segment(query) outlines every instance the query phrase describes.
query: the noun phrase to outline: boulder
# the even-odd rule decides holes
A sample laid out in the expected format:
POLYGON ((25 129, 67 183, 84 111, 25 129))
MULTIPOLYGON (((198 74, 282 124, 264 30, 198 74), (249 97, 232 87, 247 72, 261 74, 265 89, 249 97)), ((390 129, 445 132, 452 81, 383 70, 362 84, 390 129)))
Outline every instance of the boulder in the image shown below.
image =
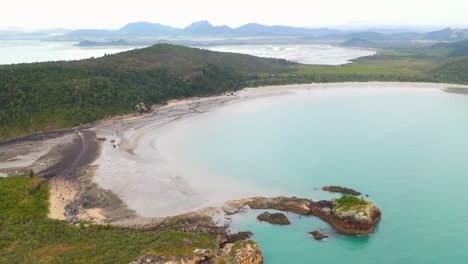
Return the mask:
POLYGON ((258 220, 267 222, 272 224, 281 225, 289 225, 290 223, 290 222, 286 216, 284 214, 280 213, 273 213, 265 212, 256 217, 258 220))
POLYGON ((327 236, 322 233, 318 231, 313 231, 309 233, 314 237, 314 239, 318 240, 322 240, 326 238, 328 238, 328 236, 327 236))

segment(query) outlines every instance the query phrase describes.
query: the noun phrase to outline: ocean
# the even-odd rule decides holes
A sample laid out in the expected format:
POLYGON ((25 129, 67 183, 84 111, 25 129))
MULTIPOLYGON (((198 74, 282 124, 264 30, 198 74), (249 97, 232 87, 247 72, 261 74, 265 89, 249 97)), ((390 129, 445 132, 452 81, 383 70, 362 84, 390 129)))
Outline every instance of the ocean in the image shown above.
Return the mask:
POLYGON ((369 195, 369 199, 382 209, 383 217, 374 234, 360 237, 338 235, 329 225, 317 218, 288 214, 292 226, 276 226, 259 222, 254 218, 264 210, 252 211, 233 217, 232 224, 234 230, 248 230, 254 233, 253 237, 262 247, 266 264, 299 263, 467 263, 468 251, 465 242, 468 236, 468 217, 466 187, 468 183, 468 95, 447 93, 433 88, 414 88, 410 87, 374 88, 363 84, 363 88, 330 88, 307 90, 298 90, 291 94, 257 99, 229 105, 192 120, 183 137, 173 135, 178 147, 174 151, 180 163, 212 177, 252 188, 259 193, 306 197, 316 200, 338 196, 321 191, 320 187, 327 185, 338 185, 352 188, 369 195), (307 233, 321 228, 331 238, 326 241, 316 241, 307 233))

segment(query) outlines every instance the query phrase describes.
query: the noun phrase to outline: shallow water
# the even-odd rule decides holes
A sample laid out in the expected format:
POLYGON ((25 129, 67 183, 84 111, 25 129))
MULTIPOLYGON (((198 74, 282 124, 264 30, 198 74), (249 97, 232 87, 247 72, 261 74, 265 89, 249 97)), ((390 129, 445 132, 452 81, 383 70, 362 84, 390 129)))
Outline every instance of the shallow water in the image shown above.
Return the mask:
MULTIPOLYGON (((112 54, 137 48, 129 46, 105 46, 83 47, 73 46, 78 42, 39 41, 41 40, 0 40, 0 64, 34 63, 38 62, 87 59, 93 57, 101 57, 107 54, 112 54)), ((309 64, 337 65, 349 63, 354 59, 375 54, 375 52, 370 50, 354 49, 324 45, 303 45, 288 44, 284 45, 238 45, 216 46, 200 47, 202 48, 216 51, 240 53, 263 57, 280 58, 302 63, 309 64)))
POLYGON ((291 213, 292 225, 287 227, 274 226, 255 221, 258 211, 234 217, 234 228, 238 230, 251 230, 263 249, 266 263, 467 263, 468 249, 465 242, 468 237, 468 209, 468 196, 465 191, 468 184, 468 95, 445 93, 436 89, 402 87, 398 88, 335 88, 297 91, 293 94, 253 100, 231 105, 192 120, 185 133, 174 133, 172 140, 178 144, 172 152, 183 164, 213 177, 253 188, 258 193, 267 192, 272 195, 291 195, 308 197, 313 199, 330 198, 330 194, 313 189, 326 185, 339 185, 353 188, 366 194, 382 209, 383 217, 374 235, 362 237, 336 235, 327 224, 313 217, 300 217, 291 213), (332 237, 327 242, 315 241, 306 233, 321 228, 332 237))
POLYGON ((33 40, 0 40, 0 64, 8 64, 27 63, 53 61, 86 59, 93 57, 100 57, 106 54, 112 54, 132 49, 135 47, 77 47, 73 45, 78 42, 57 42, 33 40))
POLYGON ((351 60, 366 56, 374 55, 375 51, 372 50, 356 49, 326 45, 310 44, 285 44, 281 45, 231 45, 217 46, 201 47, 203 48, 215 51, 238 53, 246 54, 261 57, 284 59, 305 64, 330 65, 340 65, 350 63, 351 60))

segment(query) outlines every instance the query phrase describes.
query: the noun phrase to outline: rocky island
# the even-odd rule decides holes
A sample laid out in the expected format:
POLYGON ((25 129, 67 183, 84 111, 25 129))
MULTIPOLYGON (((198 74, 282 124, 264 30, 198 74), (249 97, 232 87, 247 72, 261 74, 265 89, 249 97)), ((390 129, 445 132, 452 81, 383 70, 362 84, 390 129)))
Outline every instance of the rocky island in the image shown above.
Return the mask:
POLYGON ((342 234, 353 235, 366 235, 372 233, 376 224, 380 221, 382 213, 378 207, 371 202, 352 196, 345 196, 329 201, 323 200, 315 202, 309 199, 292 197, 277 197, 273 198, 261 197, 257 197, 229 202, 229 205, 238 208, 247 206, 253 209, 271 209, 296 213, 302 215, 312 215, 320 218, 334 227, 336 231, 342 234))
POLYGON ((263 222, 267 222, 271 224, 282 225, 289 225, 291 224, 287 217, 284 214, 280 213, 274 213, 264 212, 257 217, 258 220, 263 222))

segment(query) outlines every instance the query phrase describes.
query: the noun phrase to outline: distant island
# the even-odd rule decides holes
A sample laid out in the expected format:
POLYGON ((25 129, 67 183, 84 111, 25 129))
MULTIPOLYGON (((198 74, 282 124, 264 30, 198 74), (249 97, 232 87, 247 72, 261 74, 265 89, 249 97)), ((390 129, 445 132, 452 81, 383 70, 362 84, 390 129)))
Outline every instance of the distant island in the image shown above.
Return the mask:
POLYGON ((82 47, 101 46, 134 46, 135 44, 122 39, 118 40, 116 40, 104 42, 88 41, 89 40, 82 41, 77 44, 75 44, 75 46, 82 47))

